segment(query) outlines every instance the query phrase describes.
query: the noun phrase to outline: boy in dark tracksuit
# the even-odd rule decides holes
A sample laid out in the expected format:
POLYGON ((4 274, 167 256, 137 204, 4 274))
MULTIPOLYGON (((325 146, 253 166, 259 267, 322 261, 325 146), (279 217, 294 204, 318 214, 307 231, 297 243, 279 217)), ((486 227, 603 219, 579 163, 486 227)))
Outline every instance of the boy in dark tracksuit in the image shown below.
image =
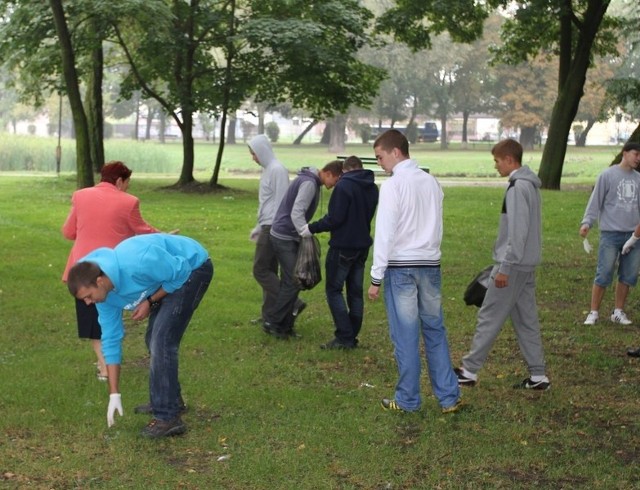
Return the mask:
POLYGON ((541 214, 540 179, 526 166, 521 166, 523 148, 516 140, 508 139, 496 144, 492 150, 496 168, 502 177, 509 177, 509 185, 505 194, 498 235, 493 252, 494 266, 486 296, 478 315, 475 333, 469 353, 463 357, 461 369, 455 369, 460 386, 472 386, 476 384, 477 376, 507 318, 511 317, 521 352, 528 366, 530 376, 513 387, 546 391, 551 385, 546 375, 543 350, 535 296, 535 270, 541 259, 541 214))
POLYGON ((353 155, 345 160, 343 167, 343 174, 333 190, 328 207, 328 213, 321 219, 309 225, 309 230, 312 234, 329 231, 331 235, 326 261, 326 272, 325 289, 327 300, 335 326, 335 338, 320 347, 324 349, 354 349, 358 343, 357 337, 362 326, 364 309, 363 286, 365 265, 372 242, 371 234, 371 222, 377 206, 379 193, 372 170, 363 169, 361 160, 353 155), (341 292, 346 285, 346 302, 341 292))

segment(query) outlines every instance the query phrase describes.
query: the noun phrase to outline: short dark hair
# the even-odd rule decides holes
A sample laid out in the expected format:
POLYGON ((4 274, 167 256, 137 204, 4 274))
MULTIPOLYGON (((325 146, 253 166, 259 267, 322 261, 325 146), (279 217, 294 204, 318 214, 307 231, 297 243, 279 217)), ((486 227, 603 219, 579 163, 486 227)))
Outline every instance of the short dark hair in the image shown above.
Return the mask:
POLYGON ((373 144, 374 149, 378 147, 388 152, 395 148, 399 149, 403 156, 409 157, 409 143, 405 135, 397 129, 389 129, 376 138, 373 144))
POLYGON ((76 297, 78 292, 79 288, 84 287, 97 286, 97 278, 104 275, 104 274, 96 262, 85 261, 74 264, 69 271, 67 279, 67 287, 72 296, 76 297))
POLYGON ((322 168, 322 172, 326 173, 330 173, 335 176, 339 176, 342 174, 343 170, 343 165, 342 161, 338 160, 335 160, 328 163, 322 168))
POLYGON ((343 163, 343 171, 355 170, 356 169, 361 169, 363 168, 363 164, 361 160, 361 159, 356 156, 353 155, 346 158, 343 163))
POLYGON ((633 151, 633 150, 638 151, 640 151, 640 143, 628 141, 623 147, 622 152, 633 151))
POLYGON ((509 138, 501 141, 495 144, 492 149, 491 152, 493 156, 502 158, 503 157, 510 156, 514 158, 520 165, 522 161, 523 149, 522 145, 517 141, 513 139, 509 138))
POLYGON ((132 172, 123 162, 119 161, 110 161, 103 166, 101 170, 101 182, 105 182, 110 183, 115 185, 117 180, 120 178, 124 181, 130 178, 132 172))

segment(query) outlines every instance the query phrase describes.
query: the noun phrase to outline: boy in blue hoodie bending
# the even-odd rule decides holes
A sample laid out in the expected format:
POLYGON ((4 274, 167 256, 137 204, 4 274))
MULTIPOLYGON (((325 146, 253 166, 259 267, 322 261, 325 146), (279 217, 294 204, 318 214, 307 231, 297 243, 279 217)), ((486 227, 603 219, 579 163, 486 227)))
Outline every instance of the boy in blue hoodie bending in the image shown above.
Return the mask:
POLYGON ((110 397, 107 413, 108 426, 113 426, 115 413, 123 414, 119 384, 122 344, 125 332, 122 316, 122 310, 132 310, 132 320, 149 319, 145 340, 150 353, 150 405, 147 410, 136 409, 137 412, 153 412, 153 418, 142 431, 143 436, 153 438, 182 434, 187 430, 179 415, 185 410, 178 378, 178 351, 182 337, 194 312, 208 288, 213 275, 213 266, 207 251, 196 241, 188 237, 163 234, 138 235, 123 241, 114 248, 99 248, 86 256, 70 269, 67 284, 70 294, 88 304, 96 304, 99 322, 102 328, 102 349, 107 366, 110 397))

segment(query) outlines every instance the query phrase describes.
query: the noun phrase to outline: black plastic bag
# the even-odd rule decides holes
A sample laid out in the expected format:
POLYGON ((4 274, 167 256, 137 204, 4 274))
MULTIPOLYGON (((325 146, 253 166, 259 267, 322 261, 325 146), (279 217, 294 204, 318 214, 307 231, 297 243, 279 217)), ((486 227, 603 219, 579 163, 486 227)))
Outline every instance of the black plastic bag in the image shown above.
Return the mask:
POLYGON ((320 257, 321 253, 320 246, 318 239, 314 235, 306 237, 302 237, 298 251, 297 259, 294 271, 294 278, 301 290, 309 290, 315 287, 322 279, 321 272, 320 257))
POLYGON ((490 265, 478 273, 467 287, 464 294, 464 300, 466 305, 474 305, 478 307, 482 306, 489 284, 491 272, 494 266, 490 265))

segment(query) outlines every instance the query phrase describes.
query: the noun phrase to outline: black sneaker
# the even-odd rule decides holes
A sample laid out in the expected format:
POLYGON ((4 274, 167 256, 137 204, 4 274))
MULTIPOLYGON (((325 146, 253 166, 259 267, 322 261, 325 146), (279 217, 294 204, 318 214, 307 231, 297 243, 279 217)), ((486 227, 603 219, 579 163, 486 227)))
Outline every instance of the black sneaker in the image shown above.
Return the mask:
POLYGON ((158 438, 179 435, 186 432, 186 426, 179 416, 170 421, 162 421, 154 418, 148 423, 146 427, 141 430, 141 435, 148 438, 158 438))
MULTIPOLYGON (((149 403, 137 406, 134 409, 134 413, 139 414, 153 414, 153 409, 151 403, 149 403)), ((188 409, 184 401, 181 398, 179 408, 179 415, 186 413, 188 409)))
POLYGON ((538 390, 542 391, 550 389, 551 382, 547 381, 532 382, 531 378, 526 378, 521 382, 514 385, 513 386, 514 389, 525 389, 538 390))
POLYGON ((465 376, 464 375, 461 368, 454 368, 454 372, 456 375, 458 382, 459 386, 467 386, 471 387, 476 385, 476 380, 474 380, 465 376))
POLYGON ((263 323, 263 331, 268 334, 276 338, 283 340, 287 340, 292 337, 297 338, 301 337, 293 329, 289 331, 285 331, 281 326, 265 321, 263 323))
POLYGON ((355 349, 356 345, 345 344, 339 341, 339 340, 335 338, 325 344, 321 344, 320 347, 321 349, 330 350, 348 350, 355 349))
POLYGON ((629 357, 633 357, 637 358, 640 357, 640 348, 636 349, 631 349, 627 350, 627 354, 629 357))
POLYGON ((396 401, 392 399, 387 399, 385 398, 381 400, 381 405, 384 410, 388 410, 402 412, 406 412, 406 410, 405 410, 398 405, 396 401))

